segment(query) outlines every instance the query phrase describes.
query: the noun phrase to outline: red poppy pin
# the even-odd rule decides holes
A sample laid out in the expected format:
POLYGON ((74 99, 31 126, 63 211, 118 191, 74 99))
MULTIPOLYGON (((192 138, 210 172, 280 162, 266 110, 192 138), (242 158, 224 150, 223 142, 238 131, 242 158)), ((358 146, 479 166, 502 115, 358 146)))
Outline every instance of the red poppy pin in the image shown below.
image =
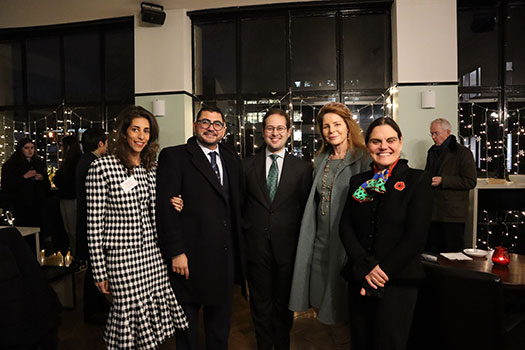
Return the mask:
POLYGON ((400 191, 404 190, 405 186, 405 183, 402 181, 400 181, 395 183, 394 188, 399 191, 400 191))

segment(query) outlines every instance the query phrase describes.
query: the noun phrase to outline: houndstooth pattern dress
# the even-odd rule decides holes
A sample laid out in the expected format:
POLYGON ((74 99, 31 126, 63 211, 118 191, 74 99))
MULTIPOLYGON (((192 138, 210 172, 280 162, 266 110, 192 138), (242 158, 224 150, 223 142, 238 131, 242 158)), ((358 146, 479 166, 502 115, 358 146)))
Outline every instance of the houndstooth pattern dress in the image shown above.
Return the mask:
POLYGON ((175 335, 175 329, 187 329, 188 323, 169 283, 166 266, 163 261, 157 242, 157 235, 155 227, 155 170, 148 171, 142 166, 136 167, 132 176, 127 173, 125 168, 114 156, 107 156, 98 159, 91 165, 86 181, 88 216, 88 242, 94 278, 97 283, 108 279, 113 302, 104 334, 104 340, 108 349, 156 349, 165 339, 175 335), (132 189, 126 188, 125 183, 132 177, 136 182, 132 189))

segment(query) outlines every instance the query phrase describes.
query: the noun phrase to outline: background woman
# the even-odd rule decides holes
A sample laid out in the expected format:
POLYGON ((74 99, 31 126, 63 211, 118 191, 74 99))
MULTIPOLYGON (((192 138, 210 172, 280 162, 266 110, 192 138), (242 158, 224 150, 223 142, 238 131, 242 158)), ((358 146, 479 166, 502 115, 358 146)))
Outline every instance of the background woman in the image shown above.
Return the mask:
POLYGON ((330 326, 331 333, 338 348, 348 349, 349 345, 348 310, 347 305, 347 285, 340 273, 346 261, 346 255, 339 237, 339 223, 343 206, 347 197, 349 180, 352 175, 362 172, 369 167, 369 159, 366 154, 366 149, 360 128, 354 120, 350 111, 343 103, 328 103, 319 112, 316 122, 322 137, 322 144, 318 154, 314 161, 314 182, 306 206, 302 221, 295 264, 289 308, 294 311, 304 311, 312 307, 318 311, 317 320, 330 326))
POLYGON ((75 136, 66 136, 61 140, 61 144, 63 161, 60 167, 57 171, 53 179, 55 186, 59 189, 60 209, 65 230, 69 239, 69 246, 74 257, 77 257, 76 230, 76 191, 75 187, 76 181, 76 167, 82 154, 78 140, 75 136))
POLYGON ((90 167, 86 181, 88 222, 88 242, 94 279, 99 290, 105 294, 113 294, 113 303, 104 334, 104 339, 108 349, 155 349, 167 338, 173 336, 176 328, 187 329, 187 320, 175 297, 168 280, 167 268, 163 261, 158 247, 155 223, 155 194, 156 170, 155 166, 158 132, 158 125, 153 115, 141 107, 131 106, 124 109, 117 118, 115 127, 116 131, 110 146, 111 156, 102 157, 94 161, 90 167))
POLYGON ((373 161, 373 169, 352 177, 350 184, 350 191, 340 224, 340 235, 349 259, 346 271, 349 282, 349 307, 352 326, 352 349, 405 349, 408 337, 418 289, 417 285, 423 277, 423 270, 420 261, 420 255, 425 244, 431 215, 432 200, 430 175, 423 171, 409 168, 405 159, 399 159, 402 146, 402 135, 398 125, 390 118, 379 118, 372 123, 365 134, 365 139, 369 153, 373 161))
POLYGON ((22 226, 40 227, 42 219, 42 212, 45 205, 45 201, 50 185, 45 162, 36 154, 35 145, 30 138, 22 138, 18 143, 15 151, 2 167, 2 172, 1 185, 3 190, 6 191, 9 204, 15 218, 15 225, 22 226))

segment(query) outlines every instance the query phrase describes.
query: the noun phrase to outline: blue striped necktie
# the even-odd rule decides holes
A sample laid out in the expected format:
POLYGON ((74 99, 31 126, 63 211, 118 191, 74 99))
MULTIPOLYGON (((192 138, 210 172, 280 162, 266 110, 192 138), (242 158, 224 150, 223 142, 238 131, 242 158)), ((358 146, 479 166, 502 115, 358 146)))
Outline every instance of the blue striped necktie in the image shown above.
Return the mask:
POLYGON ((219 182, 220 184, 221 182, 221 178, 219 168, 216 161, 217 152, 213 151, 214 152, 210 152, 209 154, 211 158, 211 164, 212 168, 216 175, 219 182))

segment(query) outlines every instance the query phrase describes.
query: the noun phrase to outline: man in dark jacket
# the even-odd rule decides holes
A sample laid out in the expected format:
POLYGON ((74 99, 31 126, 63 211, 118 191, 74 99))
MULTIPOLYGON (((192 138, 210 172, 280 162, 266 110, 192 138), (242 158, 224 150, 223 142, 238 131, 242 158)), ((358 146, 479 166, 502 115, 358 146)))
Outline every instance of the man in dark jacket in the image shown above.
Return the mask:
POLYGON ((290 349, 290 338, 289 334, 293 324, 293 312, 288 309, 288 304, 300 226, 305 205, 310 191, 312 179, 312 168, 309 163, 287 153, 285 147, 291 132, 290 120, 286 112, 280 109, 270 109, 263 118, 263 135, 266 145, 265 149, 255 156, 249 157, 243 161, 245 192, 245 202, 243 215, 247 248, 247 274, 250 291, 250 306, 256 334, 258 349, 290 349))
POLYGON ((473 156, 469 149, 458 143, 454 135, 451 135, 451 125, 446 119, 438 118, 431 123, 430 132, 435 145, 429 148, 425 170, 431 174, 433 191, 433 207, 432 220, 426 249, 436 253, 461 251, 464 247, 465 223, 468 211, 469 201, 469 190, 476 186, 477 178, 477 171, 473 156))
POLYGON ((195 136, 189 139, 186 144, 163 149, 159 156, 157 175, 157 197, 156 214, 159 245, 164 257, 169 261, 170 278, 175 294, 189 321, 189 330, 176 332, 176 350, 198 349, 199 329, 199 310, 203 310, 204 328, 207 349, 228 349, 233 289, 234 283, 245 285, 243 242, 240 230, 240 212, 241 194, 240 190, 241 168, 240 159, 235 151, 220 142, 226 134, 226 126, 223 113, 218 107, 205 106, 199 112, 193 126, 195 136), (184 209, 179 213, 172 206, 169 200, 180 195, 184 202, 184 209))
MULTIPOLYGON (((85 182, 89 168, 92 162, 106 153, 107 147, 107 138, 104 130, 99 128, 92 128, 85 131, 82 136, 82 146, 84 153, 81 157, 77 165, 76 172, 77 215, 77 225, 76 229, 77 237, 77 259, 83 261, 89 261, 88 245, 87 240, 87 214, 86 191, 85 182)), ((105 323, 105 314, 108 310, 108 306, 106 301, 104 295, 99 292, 94 282, 91 267, 89 263, 85 272, 84 283, 84 318, 86 322, 105 323)))
POLYGON ((0 349, 33 349, 54 350, 58 348, 58 328, 60 321, 61 306, 56 294, 47 282, 33 253, 16 228, 11 227, 0 230, 0 316, 0 349))

